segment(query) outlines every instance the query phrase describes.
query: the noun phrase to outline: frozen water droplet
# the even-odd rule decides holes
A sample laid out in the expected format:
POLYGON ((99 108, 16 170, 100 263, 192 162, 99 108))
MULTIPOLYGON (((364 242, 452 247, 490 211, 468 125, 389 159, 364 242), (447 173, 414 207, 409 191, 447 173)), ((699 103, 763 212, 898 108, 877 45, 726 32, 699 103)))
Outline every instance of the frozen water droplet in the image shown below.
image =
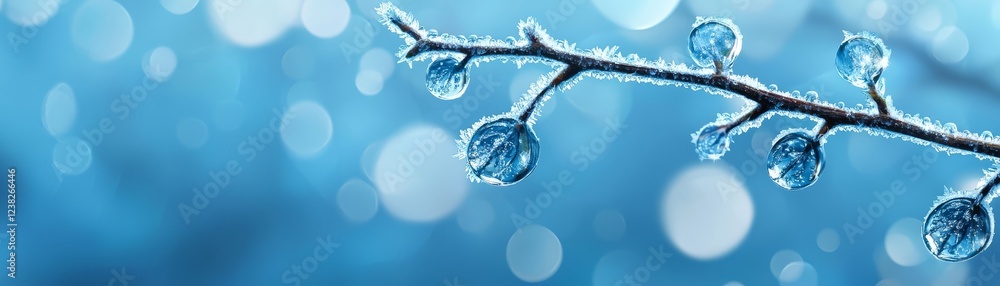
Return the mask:
POLYGON ((925 245, 934 256, 942 261, 957 262, 967 260, 982 252, 990 244, 993 234, 993 216, 991 211, 985 208, 974 199, 967 197, 957 197, 943 202, 934 207, 926 217, 922 230, 925 245))
POLYGON ((775 183, 784 188, 791 190, 798 190, 809 186, 816 182, 824 167, 825 161, 823 149, 819 142, 805 132, 794 132, 786 135, 776 142, 769 153, 767 164, 769 175, 775 183))
POLYGON ((510 118, 501 118, 482 125, 472 136, 467 148, 467 154, 470 170, 473 175, 490 184, 501 186, 514 184, 529 175, 537 163, 539 148, 538 138, 530 127, 523 122, 510 118))
POLYGON ((712 160, 719 160, 729 149, 730 138, 729 138, 727 129, 715 124, 710 124, 703 127, 694 137, 694 142, 696 146, 696 150, 701 160, 709 159, 712 160))
POLYGON ((452 100, 461 97, 467 88, 469 84, 470 77, 468 67, 458 68, 459 62, 451 57, 436 60, 429 65, 426 76, 426 86, 431 93, 437 98, 445 100, 452 100))
POLYGON ((944 130, 950 133, 956 133, 958 132, 958 128, 956 124, 951 122, 947 122, 949 123, 945 123, 942 127, 944 130))
POLYGON ((775 84, 770 84, 768 87, 769 90, 774 91, 778 91, 778 86, 775 84))
POLYGON ((987 130, 988 131, 983 131, 980 136, 982 137, 982 140, 991 141, 994 139, 992 132, 987 130))
POLYGON ((689 51, 696 64, 702 67, 715 67, 717 62, 722 70, 729 70, 735 59, 739 54, 741 50, 742 40, 742 35, 737 26, 732 23, 728 18, 699 18, 696 22, 692 31, 689 37, 689 51))
POLYGON ((814 102, 819 100, 819 96, 817 92, 815 91, 809 91, 805 93, 804 100, 814 102))
POLYGON ((836 64, 840 76, 855 86, 863 88, 867 88, 869 84, 875 84, 875 80, 888 65, 889 52, 884 45, 881 39, 877 38, 874 34, 867 32, 862 32, 858 34, 850 34, 845 32, 845 39, 837 51, 836 64))
POLYGON ((791 93, 792 97, 802 99, 801 94, 799 90, 793 90, 791 93))

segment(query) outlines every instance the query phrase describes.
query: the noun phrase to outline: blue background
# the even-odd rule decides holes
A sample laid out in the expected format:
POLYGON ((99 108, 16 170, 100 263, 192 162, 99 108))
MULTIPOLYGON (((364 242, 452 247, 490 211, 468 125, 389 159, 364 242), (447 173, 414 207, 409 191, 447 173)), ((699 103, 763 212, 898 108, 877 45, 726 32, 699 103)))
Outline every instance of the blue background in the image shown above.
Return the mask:
MULTIPOLYGON (((479 118, 503 112, 549 66, 493 62, 473 67, 470 91, 456 101, 441 101, 428 94, 423 82, 426 63, 398 64, 391 58, 403 41, 376 22, 376 1, 352 0, 328 17, 345 24, 320 38, 298 17, 299 1, 200 1, 190 12, 172 14, 158 1, 128 1, 92 0, 66 1, 31 33, 21 26, 34 1, 10 0, 0 3, 0 32, 22 41, 0 46, 0 165, 17 168, 17 279, 2 278, 4 285, 121 285, 121 272, 133 277, 127 285, 286 285, 285 271, 311 257, 320 240, 328 237, 338 245, 302 285, 512 285, 525 283, 511 270, 510 255, 542 262, 554 249, 508 252, 507 246, 519 225, 511 219, 545 192, 544 186, 568 171, 574 180, 530 221, 554 233, 562 253, 555 273, 539 265, 512 264, 551 274, 542 285, 610 285, 641 268, 652 246, 672 254, 644 285, 977 285, 994 283, 996 246, 964 263, 937 262, 924 248, 917 227, 943 188, 971 189, 990 163, 970 156, 949 156, 910 142, 847 132, 832 135, 825 146, 828 167, 816 185, 797 192, 784 191, 770 181, 760 160, 776 134, 787 127, 813 127, 812 121, 773 117, 758 128, 736 137, 731 151, 719 162, 700 162, 689 136, 722 112, 739 111, 744 101, 684 89, 588 78, 548 102, 535 128, 542 142, 540 163, 532 176, 508 188, 467 182, 450 142, 479 118), (397 154, 409 155, 418 148, 407 134, 424 134, 439 129, 446 135, 399 186, 404 194, 386 191, 385 173, 397 170, 397 154), (149 54, 160 46, 173 52, 177 67, 122 119, 114 101, 151 81, 143 65, 162 65, 149 54), (241 171, 198 213, 187 217, 181 209, 230 162, 238 163, 241 171), (274 111, 301 111, 292 131, 278 133, 251 158, 241 144, 264 131, 277 116, 274 111), (66 168, 64 148, 99 127, 103 118, 111 121, 115 130, 85 144, 81 165, 66 168), (735 180, 737 201, 733 202, 678 184, 735 180), (628 125, 612 140, 600 139, 609 118, 628 125), (896 180, 908 187, 890 203, 878 200, 896 180), (884 209, 862 228, 857 220, 875 204, 884 209), (237 23, 213 21, 229 3, 237 23), (573 152, 595 146, 605 149, 586 161, 573 152), (674 221, 689 221, 682 233, 666 231, 674 221), (668 205, 701 211, 689 214, 669 214, 668 205), (690 195, 691 201, 665 200, 672 191, 690 195), (359 196, 350 201, 337 197, 347 186, 359 196), (707 171, 733 175, 729 179, 697 176, 707 171), (862 233, 848 234, 846 225, 860 226, 862 233), (132 29, 118 24, 124 12, 132 29), (247 45, 248 38, 273 33, 247 45), (268 25, 283 22, 271 33, 268 25)), ((985 2, 740 0, 681 2, 673 9, 628 9, 646 1, 624 1, 608 9, 589 1, 434 1, 397 1, 426 27, 453 34, 515 36, 518 21, 534 16, 551 35, 586 48, 618 45, 623 52, 687 63, 686 39, 696 15, 730 15, 744 33, 743 51, 733 67, 736 74, 747 74, 786 90, 816 90, 822 99, 852 106, 865 103, 865 95, 837 76, 833 57, 845 31, 872 30, 893 50, 884 78, 897 108, 975 131, 996 130, 998 98, 1000 4, 985 2), (655 26, 637 31, 629 19, 655 22, 655 26)))

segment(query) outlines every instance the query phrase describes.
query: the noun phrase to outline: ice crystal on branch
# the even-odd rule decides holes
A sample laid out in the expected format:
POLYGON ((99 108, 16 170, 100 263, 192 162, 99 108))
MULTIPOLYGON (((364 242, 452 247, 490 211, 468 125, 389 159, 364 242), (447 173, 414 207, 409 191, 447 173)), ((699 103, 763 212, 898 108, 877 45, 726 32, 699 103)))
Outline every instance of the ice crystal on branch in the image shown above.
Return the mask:
MULTIPOLYGON (((833 103, 824 101, 817 92, 782 91, 775 85, 766 86, 751 76, 731 74, 730 70, 741 50, 742 36, 737 25, 724 18, 698 18, 688 39, 688 49, 695 64, 692 68, 683 63, 667 63, 662 59, 648 60, 635 54, 622 55, 617 46, 581 50, 568 41, 554 39, 534 20, 530 18, 517 24, 517 36, 499 40, 488 37, 469 37, 448 35, 425 29, 409 14, 387 2, 376 8, 384 25, 405 40, 397 55, 401 62, 432 61, 427 74, 427 87, 431 94, 443 99, 457 99, 467 86, 470 68, 489 61, 513 62, 518 66, 539 63, 552 67, 553 71, 541 77, 507 113, 485 117, 462 132, 457 157, 466 160, 469 179, 500 186, 514 184, 529 175, 539 160, 539 141, 532 128, 537 120, 539 107, 557 91, 567 91, 583 77, 684 87, 730 98, 738 95, 750 103, 742 113, 723 114, 691 136, 698 156, 703 159, 720 159, 728 149, 732 136, 744 133, 774 115, 815 121, 817 125, 813 130, 785 130, 773 144, 767 163, 769 175, 778 186, 792 190, 805 188, 817 182, 825 164, 823 145, 835 131, 850 131, 891 138, 899 138, 952 154, 972 155, 997 164, 1000 157, 1000 142, 988 131, 977 133, 959 130, 955 124, 936 121, 918 114, 908 114, 894 108, 881 75, 889 62, 890 52, 879 38, 868 32, 854 34, 847 32, 834 58, 837 71, 848 83, 862 89, 873 104, 849 108, 842 102, 833 103)), ((963 261, 975 256, 989 246, 993 235, 993 216, 988 204, 997 194, 993 189, 1000 181, 1000 173, 990 168, 978 192, 950 193, 936 203, 926 218, 923 230, 925 244, 934 256, 943 261, 963 261)))

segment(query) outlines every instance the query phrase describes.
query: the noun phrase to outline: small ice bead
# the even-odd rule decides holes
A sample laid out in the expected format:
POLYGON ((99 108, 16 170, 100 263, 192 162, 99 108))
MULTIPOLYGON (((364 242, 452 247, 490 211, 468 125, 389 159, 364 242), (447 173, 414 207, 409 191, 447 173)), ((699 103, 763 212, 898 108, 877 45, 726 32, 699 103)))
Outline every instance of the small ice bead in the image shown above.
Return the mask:
POLYGON ((705 19, 699 18, 689 37, 689 51, 696 64, 702 67, 715 67, 715 63, 719 61, 722 70, 729 70, 735 59, 740 53, 742 42, 742 36, 738 28, 727 19, 717 18, 711 18, 705 19))
POLYGON ((778 185, 789 190, 798 190, 809 186, 816 182, 823 169, 825 162, 823 148, 815 138, 804 132, 796 132, 785 135, 775 143, 770 151, 767 162, 768 172, 773 181, 778 185))
POLYGON ((539 148, 539 143, 537 137, 531 128, 523 122, 510 118, 502 118, 485 124, 478 128, 471 138, 466 151, 470 171, 473 175, 490 184, 500 186, 511 185, 521 180, 531 173, 537 163, 539 148))
POLYGON ((817 92, 815 91, 809 91, 807 92, 806 92, 804 97, 803 99, 807 101, 817 101, 819 96, 817 92))
POLYGON ((728 130, 718 125, 711 124, 702 128, 698 133, 694 141, 696 145, 696 152, 698 153, 701 160, 709 159, 712 160, 719 160, 729 149, 730 139, 728 135, 728 130))
POLYGON ((937 258, 944 261, 953 262, 965 261, 977 255, 987 248, 991 242, 993 234, 993 216, 990 210, 977 203, 974 198, 964 197, 950 199, 939 204, 930 211, 925 220, 922 230, 922 234, 925 245, 930 252, 937 258))
POLYGON ((883 71, 887 67, 888 63, 889 52, 886 48, 881 40, 871 33, 865 32, 857 34, 849 34, 845 33, 845 39, 838 49, 836 59, 836 65, 840 76, 855 86, 863 88, 876 84, 875 80, 883 71))
POLYGON ((426 87, 435 97, 445 100, 451 100, 460 98, 467 88, 469 84, 470 79, 468 67, 457 68, 459 63, 456 59, 449 57, 436 60, 429 65, 426 76, 426 87))

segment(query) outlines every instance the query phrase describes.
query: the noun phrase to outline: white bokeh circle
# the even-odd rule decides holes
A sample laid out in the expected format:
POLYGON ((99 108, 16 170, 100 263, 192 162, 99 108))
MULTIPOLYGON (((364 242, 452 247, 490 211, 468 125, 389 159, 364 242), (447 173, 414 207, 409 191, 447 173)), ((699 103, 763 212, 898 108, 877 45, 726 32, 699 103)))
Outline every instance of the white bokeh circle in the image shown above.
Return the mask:
POLYGON ((550 230, 543 226, 532 224, 519 229, 511 236, 506 248, 506 258, 508 266, 515 276, 525 282, 534 283, 545 281, 557 272, 562 262, 563 250, 559 238, 550 230))
POLYGON ((42 121, 43 125, 50 134, 54 136, 58 136, 64 134, 73 126, 76 116, 77 106, 75 94, 72 88, 66 83, 59 83, 49 90, 45 98, 43 105, 42 121))
POLYGON ((353 223, 362 223, 368 221, 377 213, 378 207, 378 195, 374 188, 366 182, 362 180, 354 178, 345 183, 339 190, 336 197, 338 207, 347 220, 353 223))
POLYGON ((316 155, 326 147, 330 142, 333 132, 333 125, 330 116, 324 107, 312 100, 305 100, 293 104, 289 107, 282 120, 284 124, 280 129, 281 138, 285 146, 295 155, 301 157, 310 157, 316 155))
POLYGON ((173 14, 180 15, 186 14, 195 8, 199 2, 199 0, 159 0, 160 4, 164 9, 173 14))
POLYGON ((680 1, 678 0, 640 0, 630 1, 626 4, 619 1, 609 0, 592 0, 594 5, 600 13, 614 23, 623 28, 634 30, 642 30, 650 28, 658 24, 668 17, 675 9, 680 1))
POLYGON ((263 45, 276 39, 298 22, 301 8, 301 0, 285 0, 279 1, 257 0, 209 0, 207 10, 212 24, 223 36, 233 43, 242 46, 251 47, 263 45))
POLYGON ((704 164, 691 167, 681 173, 670 183, 661 202, 661 222, 670 241, 685 255, 698 260, 711 260, 724 256, 736 248, 745 238, 749 231, 753 221, 754 211, 753 203, 743 183, 737 179, 731 168, 718 164, 704 164))
POLYGON ((452 213, 464 202, 469 186, 469 181, 466 176, 465 163, 452 157, 458 151, 453 139, 445 130, 435 126, 425 125, 414 125, 389 138, 382 146, 374 165, 374 182, 379 194, 381 205, 391 214, 404 220, 418 222, 431 222, 439 220, 452 213))
POLYGON ((171 48, 162 46, 156 48, 145 55, 142 65, 144 73, 151 79, 162 82, 169 78, 173 73, 177 66, 177 56, 171 48))
POLYGON ((303 0, 301 12, 301 20, 303 25, 310 34, 320 38, 332 38, 342 33, 346 28, 351 17, 351 13, 350 8, 345 0, 303 0))
POLYGON ((80 5, 75 12, 72 21, 71 32, 73 43, 93 59, 99 61, 107 61, 117 58, 127 50, 133 39, 134 29, 132 19, 128 12, 117 2, 109 0, 88 0, 80 5))

